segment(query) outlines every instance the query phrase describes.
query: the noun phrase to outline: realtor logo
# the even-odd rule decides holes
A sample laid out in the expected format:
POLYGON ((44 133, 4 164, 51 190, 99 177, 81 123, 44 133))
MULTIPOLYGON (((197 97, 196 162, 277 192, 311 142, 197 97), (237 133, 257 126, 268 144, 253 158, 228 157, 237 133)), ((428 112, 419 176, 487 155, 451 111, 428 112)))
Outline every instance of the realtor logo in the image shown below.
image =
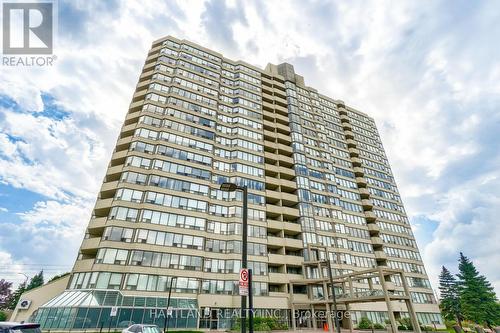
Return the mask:
POLYGON ((49 2, 32 2, 28 3, 18 2, 4 2, 2 6, 3 32, 3 54, 52 54, 53 48, 53 3, 49 2))

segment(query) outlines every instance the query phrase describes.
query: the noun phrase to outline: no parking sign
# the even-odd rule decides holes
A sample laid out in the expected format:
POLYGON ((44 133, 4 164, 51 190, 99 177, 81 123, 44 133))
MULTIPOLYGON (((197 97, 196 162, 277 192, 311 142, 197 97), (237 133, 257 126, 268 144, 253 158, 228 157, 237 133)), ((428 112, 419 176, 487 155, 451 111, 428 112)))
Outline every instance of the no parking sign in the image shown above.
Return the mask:
POLYGON ((239 295, 242 296, 248 296, 249 290, 248 291, 249 285, 249 281, 248 283, 249 278, 249 274, 248 269, 245 268, 240 270, 239 289, 239 295))

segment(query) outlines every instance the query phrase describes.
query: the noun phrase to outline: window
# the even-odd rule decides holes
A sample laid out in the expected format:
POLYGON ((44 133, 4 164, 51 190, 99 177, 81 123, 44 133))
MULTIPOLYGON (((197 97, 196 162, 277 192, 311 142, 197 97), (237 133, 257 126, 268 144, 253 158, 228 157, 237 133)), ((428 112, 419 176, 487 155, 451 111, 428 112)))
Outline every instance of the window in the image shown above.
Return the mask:
POLYGON ((106 228, 103 234, 103 239, 101 240, 115 241, 126 242, 130 242, 132 241, 133 229, 118 227, 106 227, 106 228))
POLYGON ((128 254, 128 250, 112 249, 106 248, 102 248, 98 251, 95 262, 97 264, 108 264, 125 265, 127 258, 128 254))
POLYGON ((136 209, 129 208, 125 207, 112 207, 112 208, 108 217, 109 219, 122 220, 133 222, 135 222, 137 218, 138 214, 138 210, 136 209))
POLYGON ((141 202, 142 197, 143 193, 142 191, 133 190, 129 189, 118 189, 115 196, 115 200, 119 200, 133 202, 141 202))

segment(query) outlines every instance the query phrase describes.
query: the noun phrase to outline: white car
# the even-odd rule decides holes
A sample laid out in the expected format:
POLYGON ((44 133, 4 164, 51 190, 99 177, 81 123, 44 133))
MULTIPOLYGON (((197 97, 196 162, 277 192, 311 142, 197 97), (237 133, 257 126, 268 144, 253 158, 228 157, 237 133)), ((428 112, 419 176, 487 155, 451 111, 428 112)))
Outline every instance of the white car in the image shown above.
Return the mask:
POLYGON ((157 325, 137 324, 135 324, 123 330, 122 329, 122 333, 161 333, 161 331, 157 325))

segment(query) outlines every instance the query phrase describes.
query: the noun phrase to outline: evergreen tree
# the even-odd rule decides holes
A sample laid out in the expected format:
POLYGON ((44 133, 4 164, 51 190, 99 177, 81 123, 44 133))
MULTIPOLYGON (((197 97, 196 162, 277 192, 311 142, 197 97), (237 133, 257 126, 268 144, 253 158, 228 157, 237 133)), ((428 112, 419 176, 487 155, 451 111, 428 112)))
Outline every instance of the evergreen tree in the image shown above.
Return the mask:
POLYGON ((26 291, 36 288, 43 285, 44 283, 43 271, 42 269, 39 273, 32 277, 29 283, 26 288, 26 291))
POLYGON ((439 287, 441 299, 440 303, 440 307, 442 312, 443 317, 447 320, 455 320, 461 327, 462 315, 460 305, 460 301, 458 287, 457 282, 455 278, 447 268, 443 266, 441 273, 439 277, 439 287))
POLYGON ((14 310, 21 296, 26 290, 26 283, 24 282, 22 282, 14 292, 11 297, 9 302, 7 306, 8 309, 13 310, 14 310))
POLYGON ((460 252, 459 267, 459 274, 457 274, 459 279, 458 288, 459 292, 461 309, 464 318, 479 324, 485 324, 490 327, 493 325, 500 324, 500 308, 494 289, 482 274, 481 276, 471 261, 460 252))

